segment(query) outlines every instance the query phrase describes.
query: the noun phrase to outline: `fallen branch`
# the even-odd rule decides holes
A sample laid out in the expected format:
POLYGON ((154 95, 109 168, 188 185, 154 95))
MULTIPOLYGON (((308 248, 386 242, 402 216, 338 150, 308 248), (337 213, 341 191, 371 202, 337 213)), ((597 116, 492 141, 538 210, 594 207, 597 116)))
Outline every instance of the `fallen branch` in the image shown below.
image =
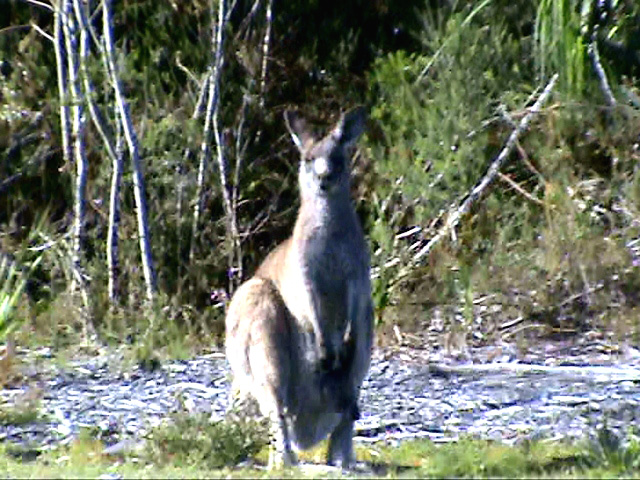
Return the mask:
POLYGON ((533 323, 521 325, 513 330, 502 333, 501 338, 504 341, 526 330, 536 329, 545 331, 544 330, 548 327, 541 323, 533 323))
POLYGON ((504 147, 500 153, 490 166, 486 174, 481 180, 471 191, 462 202, 458 208, 450 214, 448 219, 445 223, 439 230, 433 238, 413 256, 413 260, 417 261, 429 254, 435 245, 448 233, 455 229, 463 215, 469 212, 470 208, 480 197, 497 176, 501 168, 507 159, 513 149, 520 134, 528 128, 530 122, 534 115, 538 113, 552 91, 558 78, 558 74, 554 74, 549 82, 534 104, 520 122, 518 126, 511 134, 504 147))
POLYGON ((568 380, 573 379, 579 380, 586 378, 592 378, 602 382, 631 381, 640 381, 640 369, 633 367, 614 367, 602 365, 586 366, 562 366, 540 365, 510 362, 510 363, 471 364, 461 365, 447 365, 439 363, 429 363, 429 370, 432 374, 441 375, 474 375, 511 373, 521 375, 558 375, 564 377, 568 380))

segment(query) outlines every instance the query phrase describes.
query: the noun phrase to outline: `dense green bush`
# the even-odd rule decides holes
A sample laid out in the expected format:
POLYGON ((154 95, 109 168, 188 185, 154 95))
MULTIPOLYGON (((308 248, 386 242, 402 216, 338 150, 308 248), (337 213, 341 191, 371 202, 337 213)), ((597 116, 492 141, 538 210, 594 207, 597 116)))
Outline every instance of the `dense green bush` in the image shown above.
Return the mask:
MULTIPOLYGON (((396 51, 376 60, 369 74, 374 116, 381 132, 369 140, 368 148, 377 175, 370 217, 370 235, 378 276, 373 288, 379 311, 385 310, 387 323, 429 327, 429 320, 442 311, 449 327, 483 339, 499 330, 501 322, 517 318, 538 331, 569 332, 619 325, 620 332, 635 323, 636 296, 628 293, 639 285, 637 272, 631 268, 633 252, 627 247, 638 234, 635 213, 620 214, 621 205, 634 205, 633 194, 637 158, 638 111, 621 106, 614 112, 604 111, 598 79, 587 62, 583 38, 569 44, 557 40, 539 49, 540 32, 514 29, 498 11, 499 5, 484 3, 424 16, 428 34, 423 34, 422 52, 396 51), (437 219, 459 203, 482 177, 536 93, 540 71, 548 73, 551 67, 560 73, 561 85, 553 97, 553 104, 538 117, 503 172, 508 178, 496 184, 457 230, 457 241, 445 240, 424 265, 411 263, 416 244, 436 233, 437 219), (583 55, 581 67, 566 61, 567 55, 583 55), (421 230, 398 240, 396 235, 420 226, 421 230)), ((580 14, 569 10, 558 35, 570 35, 564 30, 579 31, 580 14)), ((542 2, 535 18, 539 28, 549 8, 572 8, 576 5, 558 7, 557 2, 542 2)))

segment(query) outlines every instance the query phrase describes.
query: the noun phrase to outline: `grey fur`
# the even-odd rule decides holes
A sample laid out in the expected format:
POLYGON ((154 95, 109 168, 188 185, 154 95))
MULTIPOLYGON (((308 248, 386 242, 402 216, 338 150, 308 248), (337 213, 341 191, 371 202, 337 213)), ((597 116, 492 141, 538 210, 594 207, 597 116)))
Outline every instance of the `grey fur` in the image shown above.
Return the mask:
POLYGON ((234 387, 239 393, 252 396, 258 401, 262 414, 271 419, 273 435, 270 466, 288 465, 295 462, 292 445, 305 450, 330 435, 328 462, 348 467, 354 461, 352 444, 353 424, 358 413, 359 390, 369 368, 373 338, 373 314, 367 245, 350 197, 350 161, 346 151, 364 130, 365 112, 361 107, 346 113, 326 137, 316 140, 302 118, 294 112, 285 113, 285 121, 301 156, 299 174, 301 205, 292 236, 271 252, 252 278, 240 287, 230 303, 226 321, 227 336, 226 349, 234 377, 234 387))

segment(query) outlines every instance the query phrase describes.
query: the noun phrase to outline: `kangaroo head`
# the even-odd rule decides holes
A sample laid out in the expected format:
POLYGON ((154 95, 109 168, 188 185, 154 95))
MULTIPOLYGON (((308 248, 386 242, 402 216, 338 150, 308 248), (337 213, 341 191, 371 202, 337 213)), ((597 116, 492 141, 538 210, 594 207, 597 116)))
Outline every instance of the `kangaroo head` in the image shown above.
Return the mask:
POLYGON ((303 195, 322 196, 329 196, 337 192, 348 192, 350 163, 346 149, 355 142, 365 129, 366 112, 362 106, 346 112, 327 136, 320 139, 316 138, 304 119, 297 112, 285 111, 285 122, 295 144, 301 153, 299 174, 300 188, 303 195))

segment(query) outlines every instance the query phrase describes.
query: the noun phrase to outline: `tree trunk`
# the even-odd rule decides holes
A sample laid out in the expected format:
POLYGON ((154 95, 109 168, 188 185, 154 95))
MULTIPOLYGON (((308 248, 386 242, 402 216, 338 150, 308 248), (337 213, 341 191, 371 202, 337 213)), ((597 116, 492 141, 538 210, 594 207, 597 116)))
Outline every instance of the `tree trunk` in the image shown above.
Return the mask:
MULTIPOLYGON (((102 139, 108 155, 112 162, 113 167, 110 192, 107 244, 108 292, 111 308, 115 305, 118 295, 118 277, 119 273, 118 254, 118 232, 120 216, 119 200, 121 180, 123 172, 124 158, 123 147, 120 134, 118 138, 118 146, 114 146, 99 108, 93 98, 95 93, 88 70, 87 61, 89 50, 89 23, 86 11, 82 0, 73 0, 76 18, 80 27, 80 68, 83 80, 84 95, 87 102, 93 123, 102 139)), ((97 45, 102 54, 106 73, 110 70, 107 65, 104 49, 97 45)), ((116 108, 115 116, 118 127, 120 126, 118 113, 116 108)), ((91 1, 87 0, 87 10, 91 10, 91 1)))
POLYGON ((76 166, 76 176, 74 190, 74 220, 72 232, 72 267, 73 275, 72 290, 79 289, 83 304, 82 313, 85 339, 95 340, 95 330, 92 323, 88 287, 88 279, 84 271, 83 258, 83 247, 85 232, 86 189, 88 170, 88 163, 86 158, 84 141, 85 121, 82 93, 80 89, 79 66, 77 34, 77 24, 71 12, 71 5, 68 0, 62 0, 61 8, 67 58, 68 78, 69 91, 71 99, 73 155, 76 166))
POLYGON ((69 116, 70 116, 67 94, 67 78, 66 55, 64 41, 63 22, 65 21, 67 0, 58 0, 55 7, 54 18, 54 49, 56 58, 58 86, 59 92, 61 132, 63 148, 63 156, 66 165, 70 165, 72 160, 71 135, 69 116))
MULTIPOLYGON (((110 190, 107 247, 108 287, 108 293, 111 307, 115 307, 119 294, 119 264, 118 249, 119 235, 120 213, 120 195, 121 183, 124 167, 124 147, 122 139, 121 128, 118 128, 118 135, 115 156, 112 161, 113 166, 110 190)), ((119 114, 116 111, 116 120, 119 114)))
POLYGON ((105 42, 105 52, 111 75, 111 80, 114 88, 115 98, 127 145, 132 162, 133 173, 134 195, 136 207, 139 241, 146 288, 147 299, 151 304, 156 290, 156 280, 151 252, 144 179, 142 171, 137 138, 129 112, 127 103, 122 90, 115 60, 115 47, 113 37, 111 15, 111 0, 103 0, 103 26, 105 42))
MULTIPOLYGON (((103 116, 95 100, 95 92, 88 69, 87 60, 89 52, 90 37, 89 32, 90 26, 83 1, 79 0, 73 0, 73 3, 77 21, 80 28, 80 71, 82 76, 84 91, 84 98, 86 101, 92 121, 95 127, 102 139, 108 155, 113 162, 116 157, 115 149, 103 116)), ((90 12, 91 6, 91 0, 85 0, 87 4, 87 8, 90 12)), ((99 44, 95 46, 102 52, 104 51, 99 44)))

